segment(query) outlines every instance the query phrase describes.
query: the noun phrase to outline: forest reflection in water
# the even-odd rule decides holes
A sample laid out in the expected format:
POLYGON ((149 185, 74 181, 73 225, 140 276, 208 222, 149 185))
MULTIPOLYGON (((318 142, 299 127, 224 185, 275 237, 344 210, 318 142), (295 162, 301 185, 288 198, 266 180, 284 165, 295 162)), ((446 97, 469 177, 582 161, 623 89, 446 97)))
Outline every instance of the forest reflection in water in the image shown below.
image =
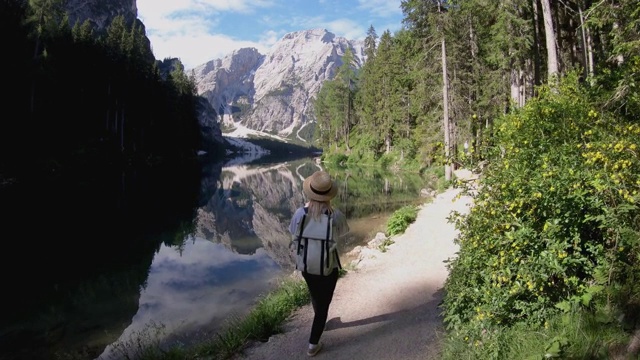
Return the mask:
MULTIPOLYGON (((288 251, 290 236, 287 229, 292 212, 304 202, 301 189, 303 179, 322 167, 313 159, 308 158, 294 161, 256 165, 240 164, 226 166, 220 163, 208 164, 199 178, 199 194, 191 206, 182 202, 193 197, 177 189, 188 189, 189 185, 168 181, 153 187, 138 185, 136 202, 129 197, 127 203, 136 207, 122 208, 123 197, 119 206, 109 210, 127 212, 130 216, 104 217, 104 223, 97 219, 75 229, 86 235, 80 240, 68 240, 68 244, 47 244, 29 266, 44 274, 48 267, 55 267, 54 271, 36 278, 18 278, 15 289, 39 300, 22 302, 18 295, 12 303, 13 311, 0 326, 0 349, 7 359, 53 359, 70 355, 76 359, 106 359, 120 355, 123 345, 145 336, 183 342, 187 342, 212 335, 229 317, 247 312, 259 296, 274 288, 277 279, 293 270, 288 251), (60 262, 75 266, 75 270, 61 271, 60 262), (100 250, 91 252, 85 241, 101 246, 100 250)), ((326 168, 338 182, 341 191, 333 203, 346 214, 352 231, 348 237, 346 251, 367 241, 378 231, 384 231, 385 218, 403 205, 423 203, 419 190, 429 186, 428 181, 416 174, 392 173, 373 168, 331 168, 326 168)), ((69 239, 75 227, 70 222, 51 227, 51 239, 65 234, 69 239)), ((104 201, 100 204, 83 203, 84 213, 94 211, 109 202, 105 193, 97 197, 92 194, 94 201, 104 201)), ((77 214, 56 214, 57 218, 83 219, 77 214)), ((160 174, 166 178, 179 178, 182 174, 160 174)))

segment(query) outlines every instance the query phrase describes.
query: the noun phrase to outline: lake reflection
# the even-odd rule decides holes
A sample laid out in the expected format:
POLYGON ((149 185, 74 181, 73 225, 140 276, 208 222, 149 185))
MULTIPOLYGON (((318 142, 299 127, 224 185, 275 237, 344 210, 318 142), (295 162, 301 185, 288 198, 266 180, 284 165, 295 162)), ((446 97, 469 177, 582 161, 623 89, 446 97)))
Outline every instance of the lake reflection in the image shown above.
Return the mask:
MULTIPOLYGON (((132 344, 147 334, 171 344, 212 336, 232 316, 247 312, 259 297, 276 287, 278 278, 292 274, 293 267, 288 250, 290 235, 287 229, 292 213, 305 202, 301 190, 303 180, 321 167, 311 158, 293 161, 258 165, 210 163, 200 171, 167 169, 146 173, 139 172, 100 177, 100 183, 62 184, 47 187, 37 184, 23 191, 1 192, 0 209, 6 213, 2 229, 9 239, 23 239, 24 229, 31 229, 35 220, 47 236, 30 237, 33 241, 11 241, 4 251, 25 268, 17 271, 5 262, 5 274, 16 274, 8 280, 9 304, 2 310, 0 326, 0 352, 3 360, 42 359, 100 359, 123 358, 122 345, 132 344), (33 216, 37 208, 43 216, 33 216)), ((374 220, 405 205, 421 203, 420 189, 431 186, 417 174, 392 174, 376 169, 326 168, 338 182, 340 191, 333 204, 346 214, 352 230, 347 239, 348 250, 371 239, 374 220)))
MULTIPOLYGON (((156 255, 151 266, 147 282, 141 291, 138 311, 117 342, 126 343, 128 339, 149 332, 153 334, 152 324, 160 322, 165 326, 164 332, 196 333, 201 329, 215 328, 217 324, 221 323, 230 315, 251 307, 257 294, 263 293, 272 288, 272 282, 282 271, 263 249, 257 249, 253 255, 242 255, 230 251, 220 244, 215 244, 200 238, 194 238, 186 242, 183 248, 179 251, 174 247, 163 246, 156 255)), ((109 358, 114 352, 118 354, 117 346, 109 345, 101 358, 109 358)))

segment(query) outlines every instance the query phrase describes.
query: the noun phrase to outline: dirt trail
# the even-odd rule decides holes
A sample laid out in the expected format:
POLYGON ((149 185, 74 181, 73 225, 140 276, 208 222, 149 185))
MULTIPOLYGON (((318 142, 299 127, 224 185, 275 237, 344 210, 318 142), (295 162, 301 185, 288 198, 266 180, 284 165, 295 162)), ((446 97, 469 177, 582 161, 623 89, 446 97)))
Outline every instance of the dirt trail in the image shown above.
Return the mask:
MULTIPOLYGON (((433 202, 422 206, 415 221, 402 235, 396 236, 386 252, 368 251, 366 258, 338 282, 329 313, 329 321, 321 340, 325 346, 313 359, 352 360, 356 359, 385 360, 439 359, 443 332, 442 320, 438 306, 442 299, 442 289, 448 273, 444 260, 455 256, 458 247, 453 243, 458 231, 447 219, 453 210, 466 214, 472 202, 472 198, 468 196, 457 197, 460 189, 451 188, 436 196, 433 202)), ((268 342, 254 344, 237 356, 235 360, 246 359, 274 360, 287 359, 307 359, 306 351, 313 312, 311 306, 307 305, 297 310, 284 326, 285 333, 273 336, 268 342)), ((455 173, 459 177, 467 177, 471 174, 463 171, 455 173)))

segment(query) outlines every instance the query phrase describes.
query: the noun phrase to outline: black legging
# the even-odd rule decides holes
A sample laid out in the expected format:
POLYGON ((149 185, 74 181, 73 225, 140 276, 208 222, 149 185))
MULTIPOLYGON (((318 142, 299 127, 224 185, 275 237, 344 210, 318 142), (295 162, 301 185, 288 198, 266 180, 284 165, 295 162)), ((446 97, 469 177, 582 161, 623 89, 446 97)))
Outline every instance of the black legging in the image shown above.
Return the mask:
POLYGON ((302 272, 302 275, 306 282, 310 293, 312 305, 314 310, 314 318, 309 339, 309 344, 318 344, 327 320, 329 307, 332 300, 338 277, 338 269, 335 269, 329 276, 315 275, 302 272))

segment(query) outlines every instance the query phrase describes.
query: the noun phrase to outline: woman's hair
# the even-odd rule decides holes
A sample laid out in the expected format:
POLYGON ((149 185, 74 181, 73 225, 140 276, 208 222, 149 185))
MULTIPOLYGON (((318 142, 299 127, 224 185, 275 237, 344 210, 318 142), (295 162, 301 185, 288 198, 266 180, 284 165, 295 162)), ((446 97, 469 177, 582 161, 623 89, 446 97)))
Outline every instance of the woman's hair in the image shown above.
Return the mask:
POLYGON ((333 209, 331 205, 330 201, 323 201, 309 200, 308 210, 308 214, 312 219, 319 220, 322 214, 326 211, 330 216, 333 212, 333 209))

